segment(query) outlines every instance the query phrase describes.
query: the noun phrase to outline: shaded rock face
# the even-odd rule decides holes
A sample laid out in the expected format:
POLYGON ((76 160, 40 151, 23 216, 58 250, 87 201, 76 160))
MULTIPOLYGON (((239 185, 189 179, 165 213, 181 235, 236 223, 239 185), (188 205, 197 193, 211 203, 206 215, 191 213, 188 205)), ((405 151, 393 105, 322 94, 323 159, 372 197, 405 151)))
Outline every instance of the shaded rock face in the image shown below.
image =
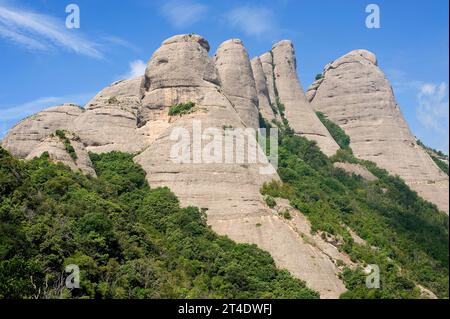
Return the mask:
POLYGON ((239 115, 245 125, 252 128, 259 128, 258 100, 255 81, 253 75, 252 69, 248 54, 241 40, 233 39, 224 42, 219 47, 215 55, 215 63, 220 79, 223 91, 239 115))
POLYGON ((52 107, 31 116, 23 120, 13 127, 6 135, 2 142, 2 146, 15 156, 22 159, 26 158, 30 153, 41 141, 41 140, 58 130, 65 130, 69 131, 73 130, 73 120, 83 113, 85 109, 73 104, 64 104, 58 106, 52 107))
POLYGON ((267 87, 267 81, 266 76, 264 72, 260 58, 256 56, 251 62, 252 69, 255 80, 256 89, 257 93, 258 101, 259 111, 264 119, 270 123, 271 122, 277 119, 275 115, 272 108, 269 95, 269 91, 267 87))
POLYGON ((74 149, 76 154, 76 159, 72 158, 70 154, 66 151, 64 143, 60 138, 54 135, 48 136, 38 144, 26 158, 27 161, 40 156, 44 153, 47 152, 52 160, 56 162, 60 162, 69 167, 75 171, 79 170, 86 175, 96 176, 96 173, 90 160, 88 153, 83 144, 75 134, 66 131, 65 135, 74 149))
POLYGON ((415 139, 401 113, 394 96, 392 88, 384 74, 377 65, 377 61, 374 54, 364 50, 356 50, 347 54, 328 65, 324 69, 323 78, 315 82, 308 91, 308 95, 314 108, 326 114, 332 121, 341 126, 351 138, 351 146, 356 156, 360 158, 372 161, 392 174, 401 176, 410 187, 416 191, 425 199, 436 204, 442 210, 448 213, 449 177, 439 169, 428 155, 417 144, 415 139))
POLYGON ((267 52, 259 57, 260 59, 263 70, 266 80, 266 85, 269 97, 270 104, 275 107, 276 101, 275 83, 274 78, 275 80, 274 73, 274 69, 272 53, 271 52, 267 52))
POLYGON ((273 46, 272 50, 273 58, 275 85, 275 90, 281 103, 285 105, 285 117, 296 134, 317 142, 318 145, 325 154, 330 156, 335 154, 339 147, 328 131, 321 122, 308 102, 302 87, 298 78, 296 69, 297 67, 294 47, 290 41, 281 41, 273 46))

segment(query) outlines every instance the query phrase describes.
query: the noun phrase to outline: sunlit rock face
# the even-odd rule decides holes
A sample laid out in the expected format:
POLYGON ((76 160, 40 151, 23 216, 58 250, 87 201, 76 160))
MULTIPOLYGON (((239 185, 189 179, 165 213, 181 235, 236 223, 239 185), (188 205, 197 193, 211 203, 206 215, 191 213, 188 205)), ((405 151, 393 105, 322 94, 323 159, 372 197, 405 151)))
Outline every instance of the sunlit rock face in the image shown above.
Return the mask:
POLYGON ((215 57, 215 64, 217 68, 223 91, 239 115, 244 124, 248 127, 259 128, 258 100, 255 81, 253 75, 252 69, 248 54, 241 40, 237 39, 231 39, 221 44, 217 50, 215 57))
POLYGON ((335 154, 339 147, 323 124, 321 122, 307 100, 300 82, 297 75, 297 65, 294 47, 290 41, 284 40, 274 45, 272 50, 275 85, 275 93, 280 101, 285 107, 285 116, 294 132, 298 135, 317 142, 318 145, 326 155, 331 156, 335 154))
POLYGON ((396 101, 392 88, 383 71, 378 67, 376 58, 374 54, 365 50, 355 50, 345 55, 324 67, 323 77, 311 85, 307 94, 312 105, 315 109, 324 113, 333 121, 341 126, 351 138, 351 147, 357 157, 372 161, 392 174, 401 176, 413 190, 417 191, 423 198, 435 204, 442 210, 448 213, 449 205, 449 183, 448 176, 439 169, 427 153, 418 145, 405 120, 396 101))
POLYGON ((74 104, 64 104, 48 108, 31 116, 30 116, 16 124, 6 135, 2 142, 2 146, 15 156, 22 159, 28 156, 37 145, 45 138, 57 130, 62 130, 73 131, 73 121, 86 110, 74 104))

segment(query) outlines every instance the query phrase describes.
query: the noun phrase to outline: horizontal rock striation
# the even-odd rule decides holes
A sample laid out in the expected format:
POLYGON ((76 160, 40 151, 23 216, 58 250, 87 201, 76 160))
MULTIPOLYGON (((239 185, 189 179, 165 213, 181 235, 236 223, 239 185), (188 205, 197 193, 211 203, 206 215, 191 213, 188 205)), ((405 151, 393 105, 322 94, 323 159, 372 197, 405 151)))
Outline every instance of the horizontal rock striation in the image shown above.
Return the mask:
POLYGON ((333 121, 344 129, 351 139, 351 147, 357 157, 374 162, 394 175, 398 175, 404 179, 409 186, 427 200, 435 204, 442 210, 448 213, 449 205, 449 183, 448 176, 439 169, 426 152, 419 146, 404 119, 394 96, 393 90, 382 70, 377 65, 377 60, 374 54, 365 50, 357 50, 349 53, 324 67, 323 78, 315 82, 307 92, 312 105, 315 109, 324 113, 333 121))

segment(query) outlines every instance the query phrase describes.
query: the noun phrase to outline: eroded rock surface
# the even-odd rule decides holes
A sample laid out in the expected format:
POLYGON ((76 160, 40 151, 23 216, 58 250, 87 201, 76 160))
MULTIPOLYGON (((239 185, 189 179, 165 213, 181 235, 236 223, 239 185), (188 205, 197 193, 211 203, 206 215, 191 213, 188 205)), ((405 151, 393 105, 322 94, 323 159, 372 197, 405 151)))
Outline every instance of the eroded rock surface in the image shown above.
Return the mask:
POLYGON ((221 44, 217 50, 215 57, 215 63, 219 76, 224 94, 228 97, 231 103, 236 110, 244 124, 248 127, 255 128, 259 128, 258 101, 255 82, 248 54, 241 40, 237 39, 231 39, 221 44))
POLYGON ((64 104, 57 106, 51 107, 33 115, 28 117, 17 124, 8 132, 2 142, 2 146, 15 156, 22 159, 26 158, 30 153, 41 141, 41 140, 58 130, 62 130, 73 131, 73 121, 84 112, 84 109, 74 104, 64 104))
POLYGON ((272 49, 275 81, 275 89, 280 101, 285 107, 285 115, 291 127, 297 135, 303 136, 308 139, 315 141, 324 153, 329 156, 334 155, 339 147, 328 131, 321 122, 308 102, 300 82, 297 75, 297 65, 294 47, 290 41, 285 40, 274 45, 272 49))
POLYGON ((351 138, 351 146, 355 155, 360 158, 374 162, 394 175, 398 175, 404 179, 409 186, 427 200, 435 204, 442 210, 448 213, 449 207, 449 183, 448 176, 439 169, 426 152, 419 146, 404 119, 394 96, 392 88, 384 73, 377 65, 377 59, 373 53, 363 50, 356 50, 347 54, 328 65, 324 68, 323 78, 313 84, 308 91, 308 95, 314 108, 326 114, 332 121, 341 126, 351 138))

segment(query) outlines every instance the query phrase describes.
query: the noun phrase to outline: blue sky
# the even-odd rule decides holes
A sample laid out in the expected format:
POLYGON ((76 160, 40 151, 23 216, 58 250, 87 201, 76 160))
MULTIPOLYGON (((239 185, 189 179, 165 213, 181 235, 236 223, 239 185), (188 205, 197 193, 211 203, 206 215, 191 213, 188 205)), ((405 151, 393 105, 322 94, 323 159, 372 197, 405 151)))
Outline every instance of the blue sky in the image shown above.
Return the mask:
POLYGON ((97 92, 113 81, 140 73, 151 56, 165 38, 182 33, 198 33, 209 40, 212 55, 220 43, 230 38, 242 38, 251 57, 268 51, 274 42, 284 39, 291 39, 296 47, 299 75, 305 89, 310 85, 316 74, 321 72, 325 64, 354 49, 368 49, 376 54, 380 65, 391 81, 399 104, 414 134, 428 145, 448 153, 449 107, 448 89, 449 79, 449 33, 448 0, 419 1, 395 0, 386 1, 334 0, 312 1, 279 0, 243 1, 232 0, 224 1, 180 0, 164 1, 132 0, 122 1, 100 0, 0 0, 0 137, 17 121, 44 108, 64 102, 85 103, 97 92), (366 29, 366 6, 371 3, 379 4, 381 12, 381 29, 366 29), (68 30, 65 26, 66 7, 71 2, 80 7, 81 28, 68 30))

